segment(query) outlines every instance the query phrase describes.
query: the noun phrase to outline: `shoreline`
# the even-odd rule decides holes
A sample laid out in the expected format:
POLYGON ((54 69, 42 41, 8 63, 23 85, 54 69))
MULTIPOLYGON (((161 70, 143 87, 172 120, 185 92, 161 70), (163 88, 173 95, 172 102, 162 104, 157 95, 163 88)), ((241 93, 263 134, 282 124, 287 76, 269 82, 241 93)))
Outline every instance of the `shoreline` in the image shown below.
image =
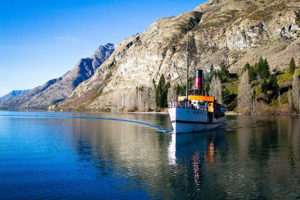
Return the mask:
MULTIPOLYGON (((134 112, 133 111, 129 112, 114 112, 96 111, 79 111, 77 110, 65 111, 39 110, 0 110, 0 112, 36 112, 47 113, 45 112, 52 113, 88 113, 92 114, 99 113, 105 113, 124 114, 153 114, 168 115, 168 111, 163 111, 159 112, 155 111, 147 112, 142 112, 138 111, 134 112)), ((253 113, 247 114, 239 113, 232 111, 226 111, 225 114, 227 116, 237 116, 241 115, 260 116, 300 116, 300 113, 286 112, 282 113, 278 112, 266 112, 262 114, 263 113, 253 113)))

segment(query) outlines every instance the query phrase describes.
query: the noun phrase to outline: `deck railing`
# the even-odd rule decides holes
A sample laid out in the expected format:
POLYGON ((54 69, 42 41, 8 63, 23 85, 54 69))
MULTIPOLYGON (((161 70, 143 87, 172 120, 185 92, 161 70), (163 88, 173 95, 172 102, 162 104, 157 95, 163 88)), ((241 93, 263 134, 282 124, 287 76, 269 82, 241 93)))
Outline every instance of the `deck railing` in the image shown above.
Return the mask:
POLYGON ((205 111, 207 111, 207 106, 203 105, 198 105, 194 106, 194 105, 190 103, 185 101, 181 101, 175 102, 176 101, 172 101, 168 104, 168 108, 184 108, 195 109, 205 111))

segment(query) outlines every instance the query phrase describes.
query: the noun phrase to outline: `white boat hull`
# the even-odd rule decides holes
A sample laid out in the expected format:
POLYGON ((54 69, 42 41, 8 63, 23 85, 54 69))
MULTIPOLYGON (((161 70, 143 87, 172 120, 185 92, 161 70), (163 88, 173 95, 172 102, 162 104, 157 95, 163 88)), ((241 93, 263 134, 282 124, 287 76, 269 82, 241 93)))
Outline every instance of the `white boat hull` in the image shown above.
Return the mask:
POLYGON ((214 129, 221 127, 224 123, 226 118, 222 117, 217 118, 215 117, 209 118, 208 115, 208 111, 195 109, 183 108, 179 108, 173 107, 175 108, 169 108, 169 113, 173 128, 173 131, 176 133, 200 132, 202 131, 214 129))

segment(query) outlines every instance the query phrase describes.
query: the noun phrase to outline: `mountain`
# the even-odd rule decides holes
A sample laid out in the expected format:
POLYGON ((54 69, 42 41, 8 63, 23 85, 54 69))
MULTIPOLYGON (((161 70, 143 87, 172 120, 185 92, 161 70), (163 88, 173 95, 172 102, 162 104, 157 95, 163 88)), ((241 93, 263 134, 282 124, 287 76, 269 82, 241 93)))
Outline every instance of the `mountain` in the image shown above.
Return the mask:
POLYGON ((0 98, 0 103, 8 100, 20 95, 25 94, 30 91, 28 90, 13 90, 13 91, 1 97, 0 98))
POLYGON ((91 78, 81 83, 74 91, 70 97, 56 105, 53 109, 60 110, 77 110, 122 111, 138 109, 142 111, 155 109, 155 87, 158 83, 160 77, 162 74, 174 89, 179 82, 173 63, 177 64, 180 75, 185 77, 187 46, 187 31, 189 35, 190 72, 192 76, 194 68, 200 68, 208 72, 211 66, 215 69, 220 69, 221 65, 226 65, 231 73, 240 73, 244 65, 248 62, 253 65, 261 56, 267 58, 271 71, 285 70, 288 66, 290 59, 294 56, 296 63, 300 64, 300 2, 296 0, 268 0, 263 1, 253 0, 211 0, 197 7, 192 11, 173 17, 159 19, 143 32, 126 39, 116 46, 116 49, 109 59, 108 58, 91 78))
POLYGON ((16 97, 2 103, 0 109, 11 110, 33 110, 46 109, 50 106, 66 99, 81 82, 90 78, 106 59, 110 57, 110 56, 114 50, 114 45, 109 43, 103 46, 101 46, 96 50, 92 56, 86 58, 82 58, 75 66, 74 68, 59 78, 53 79, 45 83, 45 84, 32 89, 27 93, 16 97))

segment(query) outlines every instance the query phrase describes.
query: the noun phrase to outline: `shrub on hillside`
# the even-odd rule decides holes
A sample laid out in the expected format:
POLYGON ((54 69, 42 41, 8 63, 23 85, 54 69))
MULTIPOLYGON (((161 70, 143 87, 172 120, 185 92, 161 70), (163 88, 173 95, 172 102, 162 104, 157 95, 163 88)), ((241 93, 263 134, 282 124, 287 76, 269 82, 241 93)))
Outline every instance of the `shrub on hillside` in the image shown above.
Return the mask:
POLYGON ((295 61, 294 58, 291 58, 289 65, 288 71, 290 74, 294 74, 296 67, 295 61))

